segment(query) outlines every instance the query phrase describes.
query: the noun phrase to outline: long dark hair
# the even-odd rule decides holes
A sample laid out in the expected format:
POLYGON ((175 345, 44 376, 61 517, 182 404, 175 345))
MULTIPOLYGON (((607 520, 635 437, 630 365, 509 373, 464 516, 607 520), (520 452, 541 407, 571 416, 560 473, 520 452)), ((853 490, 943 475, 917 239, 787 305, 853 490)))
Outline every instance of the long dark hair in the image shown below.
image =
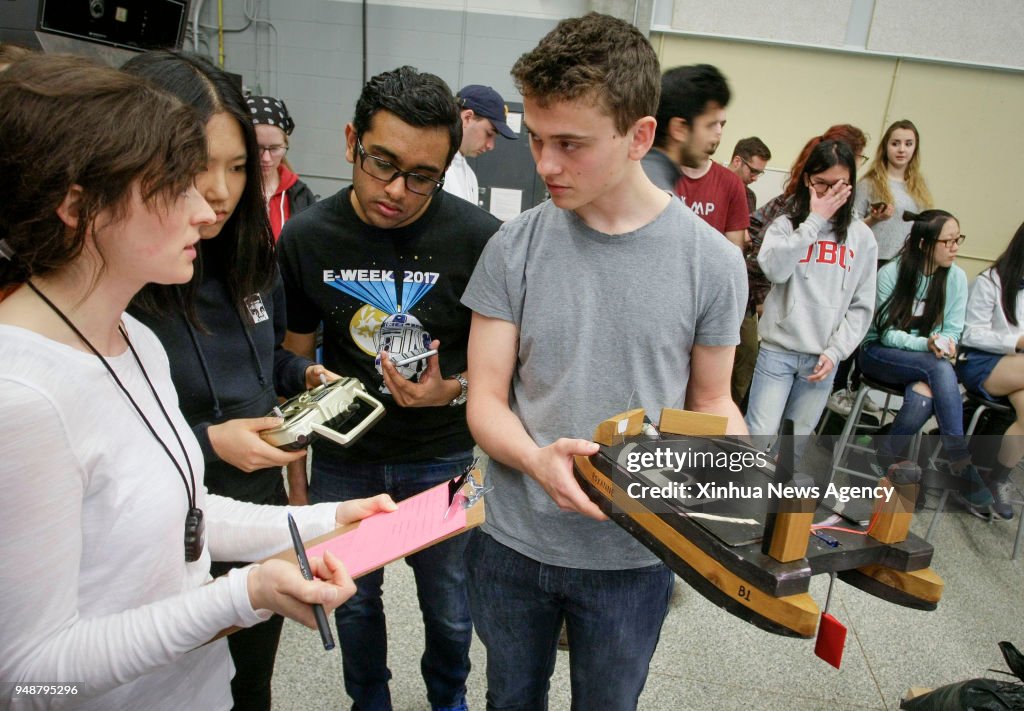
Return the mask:
POLYGON ((920 334, 928 334, 943 323, 948 267, 936 267, 934 260, 934 251, 942 229, 949 220, 957 220, 951 213, 940 209, 930 209, 917 214, 907 211, 903 215, 903 220, 914 222, 911 231, 898 256, 898 272, 894 291, 877 309, 874 322, 875 328, 880 334, 890 329, 915 330, 920 334), (929 272, 932 277, 925 299, 924 313, 919 317, 913 316, 917 290, 921 279, 929 272))
POLYGON ((800 175, 812 151, 823 141, 832 140, 840 141, 848 145, 856 159, 862 154, 867 142, 867 137, 860 129, 849 124, 838 124, 830 127, 822 135, 811 138, 805 145, 791 167, 790 175, 786 179, 783 195, 787 198, 791 197, 797 190, 805 187, 800 179, 800 175))
POLYGON ((29 54, 0 73, 0 236, 8 258, 0 258, 0 288, 20 284, 35 275, 43 275, 66 267, 81 253, 98 214, 110 209, 117 220, 125 217, 136 184, 148 206, 172 206, 181 192, 188 189, 206 162, 206 142, 192 108, 151 84, 83 58, 60 55, 29 54), (56 212, 73 186, 81 186, 77 228, 69 229, 56 212))
POLYGON ((214 114, 226 113, 236 119, 241 130, 246 150, 246 184, 237 206, 217 237, 201 241, 199 265, 193 278, 185 287, 147 286, 132 303, 145 310, 156 314, 173 312, 184 308, 186 317, 196 326, 201 326, 195 311, 194 299, 202 278, 202 270, 212 270, 223 275, 231 301, 241 315, 248 313, 245 300, 254 293, 269 287, 273 280, 276 262, 274 242, 264 200, 258 149, 250 112, 242 93, 225 73, 203 57, 165 50, 157 50, 136 56, 123 65, 123 70, 148 79, 196 109, 204 126, 214 114))
MULTIPOLYGON (((797 189, 787 205, 787 213, 790 217, 794 228, 798 227, 810 214, 810 194, 804 181, 837 165, 845 166, 849 172, 849 181, 852 186, 856 181, 856 160, 849 146, 844 142, 836 140, 826 140, 817 144, 810 153, 798 178, 801 188, 797 189)), ((852 195, 833 215, 831 222, 837 243, 845 242, 847 231, 853 217, 853 202, 852 195)))
POLYGON ((1021 284, 1024 279, 1024 222, 1019 227, 1005 250, 992 265, 991 270, 999 275, 1001 292, 1001 303, 1004 315, 1008 322, 1015 326, 1019 325, 1016 316, 1016 306, 1018 294, 1021 288, 1021 284))

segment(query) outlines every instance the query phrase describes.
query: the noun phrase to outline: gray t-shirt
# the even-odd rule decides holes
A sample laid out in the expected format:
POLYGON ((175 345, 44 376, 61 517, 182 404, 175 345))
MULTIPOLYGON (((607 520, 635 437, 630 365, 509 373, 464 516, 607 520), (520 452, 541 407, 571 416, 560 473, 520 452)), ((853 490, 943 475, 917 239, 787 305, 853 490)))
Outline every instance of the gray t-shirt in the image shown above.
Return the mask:
MULTIPOLYGON (((908 193, 904 182, 890 178, 888 182, 895 206, 894 214, 888 219, 877 223, 870 228, 874 234, 878 245, 878 260, 890 260, 898 254, 911 230, 912 223, 903 221, 903 211, 919 212, 921 209, 913 198, 908 193)), ((870 203, 879 200, 873 194, 870 184, 864 180, 859 180, 856 186, 853 209, 855 218, 864 220, 870 213, 870 203)))
MULTIPOLYGON (((504 225, 486 246, 461 301, 476 313, 514 323, 519 331, 517 363, 511 382, 510 405, 536 443, 543 447, 562 437, 591 439, 599 422, 633 407, 643 406, 654 421, 663 407, 682 408, 688 381, 692 345, 725 346, 737 344, 747 293, 745 266, 740 250, 675 199, 651 223, 633 232, 611 236, 591 229, 574 214, 547 201, 504 225)), ((613 522, 598 522, 577 513, 561 511, 535 480, 493 460, 487 476, 496 489, 488 498, 485 530, 502 544, 545 564, 588 569, 629 569, 653 564, 657 559, 613 522)))
POLYGON ((652 147, 642 159, 641 164, 646 175, 657 187, 676 195, 676 185, 682 173, 678 165, 666 154, 660 150, 652 147))

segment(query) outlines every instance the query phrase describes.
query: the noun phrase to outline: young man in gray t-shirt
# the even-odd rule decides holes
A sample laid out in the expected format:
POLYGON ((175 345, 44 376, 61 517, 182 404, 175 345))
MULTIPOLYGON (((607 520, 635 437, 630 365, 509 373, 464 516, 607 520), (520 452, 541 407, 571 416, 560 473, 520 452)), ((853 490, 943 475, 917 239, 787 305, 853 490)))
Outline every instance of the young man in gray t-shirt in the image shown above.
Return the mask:
POLYGON ((588 439, 599 422, 630 407, 643 406, 656 417, 662 407, 681 407, 729 416, 731 434, 747 432, 728 389, 734 349, 746 300, 746 275, 740 250, 648 180, 639 164, 653 140, 660 79, 657 58, 644 36, 628 23, 595 13, 561 22, 535 49, 518 60, 512 73, 522 94, 533 156, 552 199, 505 225, 486 247, 462 300, 474 311, 468 352, 472 381, 467 416, 476 441, 492 458, 487 522, 467 553, 473 620, 488 651, 488 703, 497 707, 544 708, 560 625, 566 621, 571 649, 574 706, 607 710, 635 708, 664 618, 673 578, 670 571, 626 533, 607 520, 573 478, 572 456, 594 454, 599 447, 588 439))

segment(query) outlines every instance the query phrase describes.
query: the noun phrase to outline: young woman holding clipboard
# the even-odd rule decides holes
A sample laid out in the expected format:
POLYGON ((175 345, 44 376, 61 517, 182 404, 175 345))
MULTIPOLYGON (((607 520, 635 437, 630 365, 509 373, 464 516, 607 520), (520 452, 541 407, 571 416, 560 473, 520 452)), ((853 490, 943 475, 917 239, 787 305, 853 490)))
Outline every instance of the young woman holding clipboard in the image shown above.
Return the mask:
MULTIPOLYGON (((0 462, 0 630, 0 679, 0 707, 27 699, 17 682, 60 682, 63 694, 29 699, 36 707, 202 709, 230 709, 230 661, 225 640, 208 643, 225 627, 249 626, 277 612, 314 626, 313 602, 332 609, 354 593, 354 585, 337 559, 310 561, 321 581, 305 581, 296 566, 277 561, 241 568, 211 581, 210 557, 256 560, 290 546, 285 508, 253 506, 207 493, 204 485, 202 452, 179 410, 165 354, 154 334, 124 311, 145 283, 180 284, 191 279, 200 229, 216 217, 193 183, 206 162, 206 140, 193 110, 142 80, 79 58, 43 55, 21 59, 0 75, 0 285, 15 287, 0 304, 0 462)), ((307 538, 394 504, 385 498, 291 509, 307 538)))

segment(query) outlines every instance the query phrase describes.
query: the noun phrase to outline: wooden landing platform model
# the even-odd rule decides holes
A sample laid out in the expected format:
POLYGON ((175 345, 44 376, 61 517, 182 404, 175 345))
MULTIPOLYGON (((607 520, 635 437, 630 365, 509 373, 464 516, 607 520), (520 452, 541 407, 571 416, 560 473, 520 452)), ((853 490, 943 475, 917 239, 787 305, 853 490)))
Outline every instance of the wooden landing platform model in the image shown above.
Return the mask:
POLYGON ((835 572, 846 583, 894 604, 925 610, 935 610, 944 582, 929 568, 933 546, 908 531, 917 492, 898 488, 888 503, 879 498, 871 527, 845 523, 837 525, 851 530, 823 530, 839 544, 832 546, 812 534, 812 525, 831 516, 833 512, 818 505, 820 498, 773 498, 767 494, 792 478, 792 473, 769 462, 722 468, 722 461, 750 462, 758 451, 741 441, 725 436, 725 417, 665 409, 656 430, 643 431, 644 410, 632 410, 600 423, 594 437, 602 448, 592 457, 575 457, 575 473, 585 492, 610 518, 640 541, 706 598, 735 615, 767 631, 787 636, 814 637, 820 610, 808 591, 812 575, 835 572), (653 488, 676 496, 649 495, 653 488), (703 463, 696 466, 678 466, 693 461, 703 463))

